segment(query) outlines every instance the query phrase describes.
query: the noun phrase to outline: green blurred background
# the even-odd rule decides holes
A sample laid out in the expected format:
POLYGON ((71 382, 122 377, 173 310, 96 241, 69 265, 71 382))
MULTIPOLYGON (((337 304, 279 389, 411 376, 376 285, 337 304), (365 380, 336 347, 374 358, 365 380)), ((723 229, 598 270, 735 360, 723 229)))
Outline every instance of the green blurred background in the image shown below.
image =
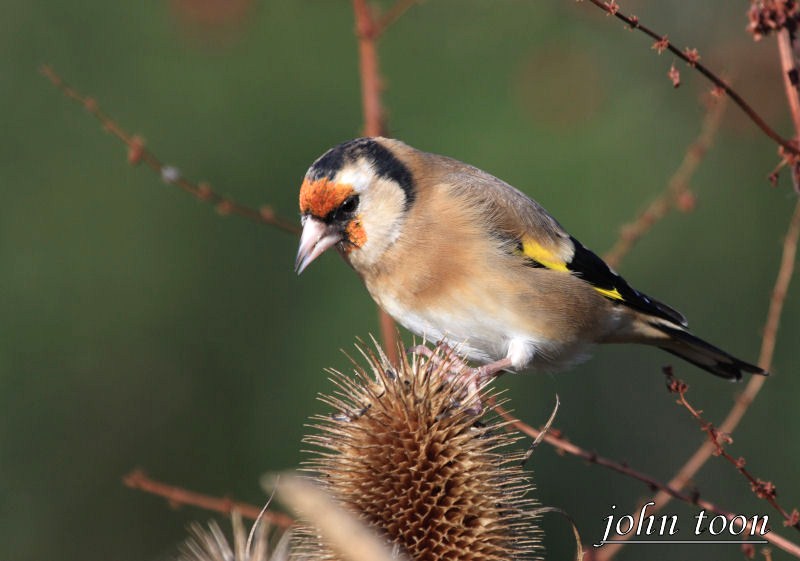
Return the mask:
MULTIPOLYGON (((315 395, 332 390, 322 368, 349 366, 341 351, 377 329, 376 309, 355 275, 332 253, 299 278, 291 271, 297 241, 288 234, 217 213, 142 169, 127 166, 123 147, 37 73, 37 65, 49 62, 68 82, 89 93, 125 127, 144 136, 152 150, 187 174, 248 205, 270 204, 283 215, 295 216, 299 183, 309 163, 333 144, 357 136, 362 124, 352 6, 346 0, 182 0, 150 2, 0 1, 0 186, 0 560, 165 559, 172 555, 188 521, 214 516, 191 508, 172 511, 162 500, 122 487, 121 476, 138 466, 160 479, 209 493, 262 504, 259 475, 295 467, 305 458, 300 441, 309 415, 326 411, 315 395)), ((610 247, 620 227, 661 191, 699 131, 704 111, 700 97, 710 86, 680 64, 684 85, 674 91, 665 75, 673 59, 588 4, 566 0, 428 0, 404 16, 379 44, 391 132, 419 148, 453 156, 488 170, 536 197, 579 239, 600 253, 610 247)), ((730 106, 715 145, 691 182, 699 198, 695 212, 671 215, 643 240, 620 269, 633 284, 684 311, 696 332, 746 359, 755 361, 784 231, 795 200, 785 176, 776 190, 764 179, 777 162, 775 146, 730 106)), ((704 438, 665 390, 660 370, 672 357, 649 348, 599 348, 593 360, 565 374, 504 377, 500 382, 521 418, 538 425, 549 416, 557 391, 563 403, 556 424, 576 442, 666 480, 704 438)), ((679 44, 698 48, 705 62, 734 79, 741 91, 786 136, 791 132, 772 38, 755 44, 745 32, 747 1, 637 0, 621 4, 679 44)), ((772 377, 737 432, 731 453, 745 456, 756 475, 775 481, 786 506, 800 504, 797 400, 800 388, 790 345, 797 343, 800 283, 795 282, 787 299, 772 377)), ((541 447, 531 462, 541 503, 563 508, 574 516, 587 542, 597 541, 611 504, 624 513, 648 492, 641 484, 541 447)), ((775 516, 731 467, 713 458, 695 481, 706 497, 727 508, 775 516)), ((691 383, 691 399, 718 422, 740 389, 676 361, 677 374, 691 383)), ((738 546, 629 546, 619 559, 738 558, 738 546)), ((568 559, 573 544, 564 523, 556 518, 545 522, 551 559, 568 559)), ((697 509, 675 504, 666 509, 688 522, 697 509)))

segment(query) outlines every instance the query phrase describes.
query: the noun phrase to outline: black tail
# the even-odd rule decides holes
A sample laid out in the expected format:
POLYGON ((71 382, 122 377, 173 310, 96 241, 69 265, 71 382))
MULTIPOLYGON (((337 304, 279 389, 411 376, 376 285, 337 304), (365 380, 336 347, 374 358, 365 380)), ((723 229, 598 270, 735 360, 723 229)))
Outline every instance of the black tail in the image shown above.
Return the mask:
POLYGON ((670 336, 669 343, 659 346, 664 350, 677 356, 717 376, 736 381, 741 380, 743 372, 768 376, 768 372, 759 367, 736 358, 724 351, 682 329, 659 323, 650 323, 654 327, 670 336))

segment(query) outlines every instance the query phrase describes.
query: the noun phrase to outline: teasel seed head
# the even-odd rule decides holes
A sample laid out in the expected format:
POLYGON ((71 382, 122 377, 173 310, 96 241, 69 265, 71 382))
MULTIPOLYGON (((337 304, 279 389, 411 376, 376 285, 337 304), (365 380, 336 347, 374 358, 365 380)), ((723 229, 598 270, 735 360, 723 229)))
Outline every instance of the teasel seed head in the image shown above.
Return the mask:
MULTIPOLYGON (((487 387, 470 389, 467 370, 455 375, 442 347, 435 348, 433 359, 401 352, 401 365, 394 367, 377 344, 375 352, 357 346, 365 361, 365 367, 354 361, 355 377, 330 370, 338 391, 320 398, 335 410, 331 415, 313 417, 313 433, 303 440, 317 448, 307 466, 317 483, 343 508, 357 516, 404 556, 413 560, 506 561, 541 558, 541 536, 535 512, 536 503, 530 496, 534 486, 520 465, 524 452, 511 452, 508 447, 520 438, 505 431, 507 426, 492 413, 492 395, 487 387)), ((301 533, 306 543, 302 549, 313 559, 341 559, 309 530, 301 533)))
POLYGON ((258 518, 248 532, 238 511, 233 511, 231 515, 232 531, 232 540, 229 541, 224 532, 216 521, 209 522, 207 528, 196 522, 189 525, 189 537, 180 548, 178 561, 287 561, 296 557, 290 555, 291 532, 271 527, 262 517, 258 518))

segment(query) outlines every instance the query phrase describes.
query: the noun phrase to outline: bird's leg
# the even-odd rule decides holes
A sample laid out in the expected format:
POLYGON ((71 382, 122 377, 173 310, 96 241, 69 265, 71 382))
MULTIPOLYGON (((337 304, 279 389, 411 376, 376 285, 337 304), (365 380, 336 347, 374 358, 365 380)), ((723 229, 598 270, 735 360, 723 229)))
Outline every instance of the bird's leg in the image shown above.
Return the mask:
POLYGON ((437 366, 445 365, 448 372, 453 376, 465 371, 471 373, 477 383, 481 384, 493 377, 499 377, 507 370, 512 367, 512 360, 508 357, 499 360, 479 367, 473 368, 468 365, 464 360, 457 356, 453 348, 445 344, 441 345, 443 357, 438 353, 423 345, 418 345, 408 349, 408 352, 418 354, 424 356, 437 366))
POLYGON ((507 370, 512 367, 512 361, 510 357, 506 357, 499 360, 474 369, 473 370, 478 380, 479 384, 482 384, 491 378, 495 378, 500 376, 507 370))
POLYGON ((424 345, 420 344, 406 349, 406 354, 416 354, 424 356, 430 360, 434 360, 436 353, 424 345))

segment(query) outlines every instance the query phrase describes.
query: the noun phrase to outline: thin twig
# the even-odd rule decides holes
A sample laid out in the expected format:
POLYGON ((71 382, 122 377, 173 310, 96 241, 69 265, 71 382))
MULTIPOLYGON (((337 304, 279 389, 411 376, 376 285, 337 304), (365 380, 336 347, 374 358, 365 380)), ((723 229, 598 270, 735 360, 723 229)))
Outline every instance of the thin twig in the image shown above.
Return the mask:
MULTIPOLYGON (((384 113, 381 100, 381 82, 377 50, 376 39, 388 26, 391 22, 385 23, 382 27, 376 24, 372 13, 365 0, 353 0, 353 7, 356 23, 356 34, 358 39, 359 53, 359 63, 365 136, 381 136, 386 134, 386 126, 384 113)), ((398 335, 397 328, 393 320, 382 308, 379 312, 379 318, 382 343, 389 359, 393 363, 397 364, 399 360, 398 351, 398 335)), ((399 11, 393 21, 403 13, 404 9, 399 11)))
MULTIPOLYGON (((795 140, 800 136, 800 85, 798 82, 798 74, 797 61, 795 57, 794 50, 793 40, 791 35, 787 29, 783 29, 778 33, 777 38, 785 91, 796 133, 795 140)), ((796 161, 791 166, 791 175, 795 191, 800 194, 800 167, 796 161)))
POLYGON ((784 29, 779 32, 777 38, 784 85, 786 95, 794 125, 795 131, 800 131, 800 94, 798 91, 797 85, 793 83, 791 77, 795 68, 794 56, 789 31, 784 29))
POLYGON ((365 136, 383 136, 386 132, 386 127, 381 99, 381 82, 375 34, 376 25, 370 8, 365 0, 353 0, 353 8, 356 21, 356 31, 359 49, 359 63, 365 136))
MULTIPOLYGON (((784 239, 781 262, 775 284, 770 299, 770 305, 763 334, 762 345, 759 358, 759 364, 767 370, 771 369, 782 310, 784 305, 790 283, 793 276, 797 256, 798 240, 800 236, 800 201, 797 201, 789 226, 784 239)), ((744 410, 739 413, 737 407, 746 409, 754 397, 758 390, 754 390, 753 395, 748 395, 753 381, 760 380, 759 389, 767 378, 761 377, 753 377, 747 388, 737 401, 736 406, 724 423, 723 428, 729 432, 737 425, 743 414, 744 410)))
POLYGON ((682 51, 669 41, 666 35, 657 33, 640 22, 637 16, 628 16, 621 12, 615 0, 606 1, 602 0, 588 0, 593 4, 605 12, 626 23, 632 29, 638 30, 655 40, 658 51, 668 50, 696 70, 716 86, 726 93, 734 102, 766 135, 783 148, 786 153, 796 157, 800 156, 800 149, 791 141, 781 136, 730 86, 722 79, 699 61, 699 55, 693 50, 687 49, 682 51))
MULTIPOLYGON (((781 261, 776 280, 771 296, 758 362, 759 366, 769 371, 772 365, 780 319, 791 279, 793 275, 797 252, 798 239, 800 235, 800 202, 798 200, 784 239, 781 261)), ((738 396, 732 408, 720 426, 722 432, 730 434, 734 431, 768 378, 761 376, 753 376, 742 393, 738 396)), ((671 483, 680 489, 694 476, 713 453, 715 448, 709 443, 704 443, 678 473, 671 483)))
MULTIPOLYGON (((781 260, 771 297, 762 339, 758 364, 767 371, 771 371, 780 319, 788 290, 793 274, 797 253, 798 238, 800 238, 800 199, 796 205, 784 238, 781 260)), ((765 383, 766 377, 752 376, 745 389, 736 399, 731 409, 718 429, 727 434, 732 434, 765 383)), ((705 440, 670 481, 668 486, 682 490, 715 452, 715 445, 705 440)), ((788 80, 785 82, 787 95, 794 122, 800 124, 800 102, 792 101, 798 92, 788 80)), ((622 535, 619 541, 606 547, 598 557, 598 561, 609 561, 622 548, 627 537, 622 535)), ((672 496, 660 490, 653 499, 657 511, 669 504, 672 496)), ((795 66, 793 57, 781 55, 782 70, 785 76, 789 76, 795 66)), ((793 164, 793 181, 797 181, 797 166, 793 164)), ((634 514, 634 522, 638 523, 639 514, 634 514)), ((780 41, 784 34, 780 33, 778 37, 780 41)), ((800 134, 800 129, 796 129, 796 134, 800 134)))
POLYGON ((687 399, 688 384, 674 377, 672 369, 668 367, 664 369, 667 377, 667 387, 670 392, 678 395, 677 403, 685 408, 697 422, 708 437, 708 441, 714 448, 713 455, 721 457, 736 468, 739 473, 749 482, 751 489, 757 497, 765 500, 782 515, 785 521, 783 526, 790 526, 800 531, 800 522, 797 508, 790 513, 777 502, 777 490, 774 484, 755 477, 745 466, 745 461, 744 457, 734 458, 725 448, 725 444, 732 444, 732 439, 728 433, 722 431, 702 417, 702 412, 693 406, 687 399))
MULTIPOLYGON (((165 498, 172 507, 176 508, 183 505, 188 505, 228 515, 234 510, 240 512, 245 518, 256 520, 261 514, 263 509, 254 505, 239 502, 224 498, 215 497, 191 491, 154 480, 140 470, 135 470, 123 477, 123 482, 127 487, 165 498)), ((263 512, 263 517, 272 523, 283 528, 291 526, 294 522, 292 518, 284 514, 267 510, 263 512)))
MULTIPOLYGON (((763 334, 758 364, 767 371, 771 370, 780 319, 797 257, 797 247, 800 236, 800 199, 797 203, 784 239, 781 261, 775 284, 772 291, 766 323, 763 334)), ((734 404, 724 420, 718 430, 731 435, 768 378, 763 376, 752 376, 745 389, 736 399, 734 404)), ((714 453, 715 447, 705 440, 669 482, 668 486, 674 489, 683 489, 714 453)), ((619 541, 604 547, 598 556, 598 561, 609 561, 624 545, 623 541, 619 541)), ((664 508, 672 498, 671 494, 661 490, 652 499, 655 504, 653 512, 664 508)), ((634 522, 638 524, 638 515, 634 513, 634 522)), ((619 536, 621 540, 625 540, 626 536, 619 536)))
POLYGON ((375 25, 373 31, 373 36, 377 38, 381 37, 386 30, 390 27, 407 11, 415 5, 421 2, 423 0, 397 0, 381 17, 375 25))
POLYGON ((595 464, 632 478, 644 483, 651 489, 661 489, 675 498, 691 504, 698 504, 699 497, 695 494, 684 493, 665 484, 650 476, 632 468, 626 464, 599 455, 584 449, 565 438, 559 430, 551 428, 548 430, 535 428, 518 419, 501 406, 496 404, 492 405, 499 415, 511 423, 514 428, 536 440, 546 442, 557 450, 580 458, 591 464, 595 464))
MULTIPOLYGON (((589 463, 599 465, 642 482, 652 489, 658 489, 672 497, 690 504, 696 505, 705 510, 725 517, 732 522, 737 515, 701 498, 697 493, 686 493, 677 488, 664 483, 651 476, 632 468, 626 464, 603 457, 594 452, 590 452, 571 442, 562 436, 559 431, 551 429, 544 434, 543 441, 551 445, 558 451, 572 455, 582 459, 589 463)), ((544 431, 536 429, 516 418, 499 405, 494 405, 494 410, 505 419, 511 422, 514 428, 533 438, 539 438, 544 431)), ((777 534, 772 530, 761 537, 794 556, 800 559, 800 546, 777 534)), ((607 544, 595 554, 595 559, 600 559, 602 554, 608 549, 617 544, 607 544)), ((752 525, 752 520, 744 527, 749 529, 752 525)))
MULTIPOLYGON (((672 209, 679 208, 684 198, 690 201, 689 182, 713 142, 720 125, 726 105, 725 97, 712 101, 703 121, 700 134, 689 146, 680 165, 670 179, 665 190, 653 201, 647 207, 634 221, 622 226, 616 242, 603 258, 611 267, 618 267, 621 261, 644 235, 672 209)), ((691 206, 685 203, 686 211, 691 206)))
MULTIPOLYGON (((238 203, 217 193, 206 183, 194 183, 185 178, 175 167, 164 164, 153 152, 146 148, 141 138, 126 131, 112 118, 102 110, 94 99, 81 93, 64 81, 50 66, 45 65, 40 68, 41 73, 68 98, 80 103, 102 124, 104 129, 123 142, 128 148, 128 159, 131 164, 144 163, 159 175, 163 181, 176 186, 200 200, 212 203, 220 214, 235 214, 261 224, 274 226, 284 231, 297 235, 301 231, 293 222, 275 214, 271 207, 264 206, 257 210, 238 203)), ((378 136, 383 133, 383 121, 377 64, 377 55, 374 41, 360 34, 360 48, 362 83, 365 118, 365 135, 378 136)), ((381 310, 379 319, 382 338, 390 360, 397 362, 397 329, 391 317, 381 310)), ((359 23, 369 29, 373 26, 372 19, 363 0, 354 0, 354 4, 363 4, 361 11, 357 10, 356 14, 366 14, 367 19, 359 23)))
POLYGON ((68 98, 84 106, 86 110, 100 122, 105 130, 123 142, 128 147, 128 162, 133 165, 143 163, 159 175, 163 182, 176 186, 200 200, 214 205, 221 215, 236 214, 257 223, 273 226, 286 232, 298 235, 300 230, 294 222, 279 216, 268 206, 263 206, 259 210, 238 203, 213 191, 207 183, 194 183, 183 176, 177 168, 165 164, 151 151, 146 147, 142 138, 126 131, 100 107, 94 98, 84 95, 69 85, 49 65, 44 65, 39 68, 41 73, 68 98))

